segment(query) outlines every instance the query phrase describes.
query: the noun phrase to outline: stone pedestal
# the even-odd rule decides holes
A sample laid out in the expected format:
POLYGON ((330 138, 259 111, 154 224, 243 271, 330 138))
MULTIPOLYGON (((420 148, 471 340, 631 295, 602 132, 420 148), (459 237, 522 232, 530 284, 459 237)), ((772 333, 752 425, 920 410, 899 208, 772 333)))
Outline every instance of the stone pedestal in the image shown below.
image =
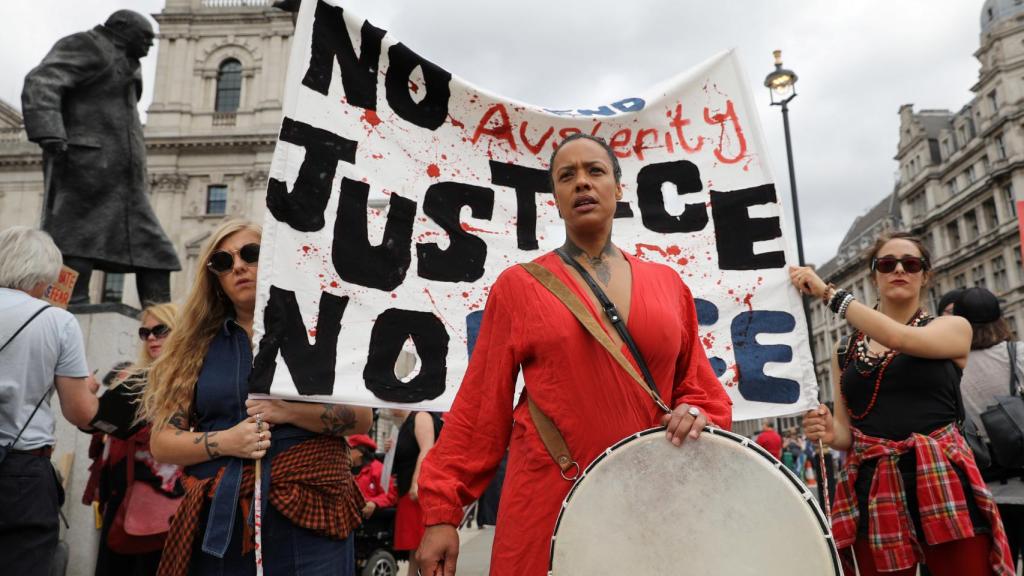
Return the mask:
MULTIPOLYGON (((53 458, 54 466, 65 475, 66 499, 63 511, 69 526, 61 525, 61 539, 68 544, 70 556, 66 572, 66 576, 91 576, 94 572, 100 533, 96 526, 93 508, 81 503, 91 464, 88 453, 92 435, 83 433, 64 419, 58 405, 54 405, 56 446, 53 458)), ((139 311, 122 304, 99 304, 74 307, 70 310, 79 321, 84 339, 89 370, 97 370, 96 377, 99 381, 117 362, 136 360, 138 352, 137 332, 139 311)))

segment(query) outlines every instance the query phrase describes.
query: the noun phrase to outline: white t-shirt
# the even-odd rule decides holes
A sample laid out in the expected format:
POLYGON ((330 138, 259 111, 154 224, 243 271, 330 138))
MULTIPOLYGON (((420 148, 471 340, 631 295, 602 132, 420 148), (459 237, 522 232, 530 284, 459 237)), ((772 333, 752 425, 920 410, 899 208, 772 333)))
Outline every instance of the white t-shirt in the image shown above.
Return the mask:
MULTIPOLYGON (((0 445, 10 445, 23 425, 29 422, 14 448, 20 450, 31 450, 54 444, 54 419, 49 400, 44 401, 30 422, 29 417, 42 395, 52 395, 55 376, 86 377, 88 372, 81 330, 74 316, 63 309, 51 307, 40 314, 18 334, 0 354, 0 445)), ((7 341, 29 317, 46 303, 21 291, 0 288, 0 347, 7 341)))

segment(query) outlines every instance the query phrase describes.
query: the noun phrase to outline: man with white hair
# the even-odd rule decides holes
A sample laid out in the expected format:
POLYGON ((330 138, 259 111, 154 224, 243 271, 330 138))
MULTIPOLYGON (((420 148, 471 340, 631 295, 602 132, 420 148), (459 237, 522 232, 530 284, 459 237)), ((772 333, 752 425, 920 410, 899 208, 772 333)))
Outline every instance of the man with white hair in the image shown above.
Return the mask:
POLYGON ((87 427, 97 411, 97 383, 88 372, 81 332, 76 319, 67 311, 49 306, 40 299, 49 284, 56 280, 62 265, 61 254, 51 238, 44 232, 24 227, 12 227, 0 232, 0 564, 4 573, 23 575, 48 575, 58 538, 58 514, 62 495, 50 459, 54 443, 54 419, 49 400, 56 389, 63 415, 75 426, 87 427))

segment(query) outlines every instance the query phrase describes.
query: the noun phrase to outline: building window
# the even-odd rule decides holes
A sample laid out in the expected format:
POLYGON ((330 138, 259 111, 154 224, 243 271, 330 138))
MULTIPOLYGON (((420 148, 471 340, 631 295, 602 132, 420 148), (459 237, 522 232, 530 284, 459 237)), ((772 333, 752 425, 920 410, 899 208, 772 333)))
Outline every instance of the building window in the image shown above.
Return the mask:
POLYGON ((946 183, 946 188, 947 196, 951 198, 956 195, 957 189, 956 191, 955 178, 946 183))
POLYGON ((964 147, 967 143, 967 133, 964 127, 960 126, 956 131, 957 135, 958 145, 960 148, 964 147))
POLYGON ((994 90, 988 94, 987 97, 990 109, 992 110, 993 115, 998 113, 999 104, 998 103, 997 92, 994 90))
POLYGON ((926 195, 922 193, 914 197, 911 201, 911 212, 913 217, 922 216, 926 213, 927 209, 926 195))
POLYGON ((992 265, 994 288, 996 292, 1005 292, 1009 286, 1006 269, 1006 265, 1004 256, 998 256, 992 260, 992 265))
POLYGON ((971 210, 965 213, 965 225, 968 241, 976 239, 979 235, 979 227, 976 212, 975 210, 971 210))
POLYGON ((120 273, 108 273, 104 274, 103 288, 101 298, 101 302, 111 302, 118 303, 122 301, 124 289, 124 274, 120 273))
POLYGON ((240 62, 234 59, 229 59, 222 62, 218 70, 215 112, 235 112, 239 109, 242 78, 242 66, 240 62))
POLYGON ((983 202, 982 207, 983 216, 986 226, 989 231, 997 229, 999 225, 998 215, 995 203, 994 198, 989 198, 983 202))
POLYGON ((987 288, 987 281, 984 266, 985 265, 981 264, 972 268, 972 279, 973 285, 978 287, 987 288))
POLYGON ((997 152, 997 157, 1000 159, 1004 159, 1007 157, 1007 153, 1003 136, 1002 134, 996 136, 995 141, 997 152))
POLYGON ((982 169, 982 175, 986 175, 990 173, 990 162, 987 155, 982 157, 981 161, 982 169))
POLYGON ((1016 204, 1015 195, 1012 183, 1009 183, 1004 189, 1004 199, 1008 209, 1009 214, 1011 214, 1013 218, 1017 218, 1016 204))
POLYGON ((934 234, 930 231, 923 236, 923 241, 929 253, 933 255, 933 258, 936 253, 934 241, 934 234))
POLYGON ((955 250, 959 248, 961 244, 961 239, 959 227, 957 221, 954 221, 947 224, 946 228, 948 243, 950 250, 955 250))
POLYGON ((206 214, 211 215, 222 215, 226 213, 227 197, 227 186, 223 185, 214 185, 207 188, 206 214))
POLYGON ((966 288, 967 283, 965 274, 960 273, 954 277, 954 288, 966 288))
POLYGON ((942 155, 944 159, 949 157, 952 153, 952 149, 950 145, 949 139, 943 139, 941 142, 942 155))
POLYGON ((966 177, 968 185, 973 184, 976 179, 976 173, 974 165, 968 167, 966 173, 966 177))

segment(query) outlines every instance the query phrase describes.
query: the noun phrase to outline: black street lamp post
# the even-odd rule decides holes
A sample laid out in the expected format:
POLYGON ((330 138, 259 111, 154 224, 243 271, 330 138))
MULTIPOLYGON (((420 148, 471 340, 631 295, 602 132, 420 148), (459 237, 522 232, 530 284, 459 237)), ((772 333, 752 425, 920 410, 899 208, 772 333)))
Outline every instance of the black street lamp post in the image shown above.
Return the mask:
MULTIPOLYGON (((764 85, 770 90, 771 105, 780 107, 783 119, 792 204, 799 262, 801 266, 806 265, 803 246, 802 232, 792 150, 791 138, 788 115, 788 104, 796 95, 795 84, 798 78, 794 71, 783 68, 780 50, 775 50, 773 54, 775 59, 775 69, 765 77, 764 85)), ((831 458, 825 456, 823 444, 819 441, 819 459, 822 481, 819 487, 819 502, 826 514, 829 514, 829 499, 827 493, 831 484, 831 458)), ((803 302, 809 345, 813 334, 808 301, 805 297, 803 302)), ((814 348, 812 344, 810 348, 813 364, 814 362, 814 348)))
POLYGON ((798 78, 794 71, 782 68, 781 51, 776 49, 773 53, 775 60, 775 70, 765 77, 764 85, 769 88, 771 99, 771 105, 781 107, 783 120, 789 175, 799 262, 801 266, 806 265, 803 248, 802 233, 791 141, 788 113, 788 104, 796 95, 795 84, 798 78))

